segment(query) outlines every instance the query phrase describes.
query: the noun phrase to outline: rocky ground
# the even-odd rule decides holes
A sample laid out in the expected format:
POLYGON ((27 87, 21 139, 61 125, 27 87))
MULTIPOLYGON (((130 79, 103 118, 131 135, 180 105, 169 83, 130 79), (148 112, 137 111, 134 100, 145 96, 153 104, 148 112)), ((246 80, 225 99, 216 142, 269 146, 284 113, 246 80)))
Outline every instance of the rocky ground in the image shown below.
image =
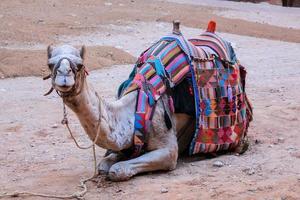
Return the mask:
MULTIPOLYGON (((210 19, 217 20, 217 29, 223 37, 232 42, 241 61, 248 69, 247 92, 253 103, 255 116, 249 131, 251 142, 250 150, 240 156, 230 154, 208 159, 198 156, 180 159, 176 170, 169 172, 162 172, 140 175, 127 182, 114 183, 101 179, 88 184, 90 190, 86 199, 265 199, 300 199, 300 140, 299 131, 300 93, 298 89, 300 85, 300 39, 299 8, 284 8, 267 4, 256 4, 209 0, 198 1, 194 0, 147 1, 143 0, 116 0, 112 1, 94 0, 37 1, 2 0, 0 4, 0 75, 0 148, 0 193, 18 190, 30 190, 36 192, 63 194, 73 193, 77 188, 79 179, 91 175, 93 171, 91 151, 78 150, 60 122, 62 118, 62 102, 54 93, 46 98, 41 95, 50 87, 50 82, 41 80, 41 75, 46 74, 46 48, 48 44, 68 43, 79 46, 83 44, 87 46, 86 66, 91 70, 89 78, 102 97, 109 100, 114 99, 118 84, 127 77, 137 56, 154 41, 172 30, 171 22, 174 18, 182 21, 182 31, 188 38, 201 33, 210 19)), ((89 143, 74 115, 69 112, 73 128, 82 143, 89 143)), ((97 160, 101 159, 105 150, 97 147, 97 160)), ((26 199, 40 199, 30 197, 26 199)))

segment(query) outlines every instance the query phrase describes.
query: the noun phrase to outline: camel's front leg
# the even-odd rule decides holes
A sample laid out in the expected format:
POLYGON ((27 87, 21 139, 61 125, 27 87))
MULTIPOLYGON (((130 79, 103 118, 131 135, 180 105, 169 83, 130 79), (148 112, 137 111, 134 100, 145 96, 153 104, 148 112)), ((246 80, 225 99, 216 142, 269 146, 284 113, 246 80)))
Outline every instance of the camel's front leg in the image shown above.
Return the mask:
POLYGON ((171 170, 175 169, 177 162, 178 152, 178 148, 176 144, 176 147, 170 148, 164 148, 152 151, 145 154, 137 158, 126 161, 119 162, 115 164, 110 168, 109 173, 109 178, 114 181, 124 181, 139 173, 160 170, 171 170))

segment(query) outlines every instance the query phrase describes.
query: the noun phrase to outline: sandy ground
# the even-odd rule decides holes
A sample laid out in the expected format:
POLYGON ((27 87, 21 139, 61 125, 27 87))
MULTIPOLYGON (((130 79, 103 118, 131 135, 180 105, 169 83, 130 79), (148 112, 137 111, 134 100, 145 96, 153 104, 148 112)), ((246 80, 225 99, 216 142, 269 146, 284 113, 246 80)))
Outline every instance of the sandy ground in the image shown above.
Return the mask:
MULTIPOLYGON (((68 43, 79 46, 83 44, 87 45, 87 66, 91 69, 100 69, 91 72, 88 78, 103 97, 108 100, 114 99, 118 84, 127 77, 133 65, 119 65, 126 63, 133 63, 135 57, 154 41, 171 31, 170 19, 179 18, 183 21, 182 31, 188 38, 202 31, 198 27, 205 28, 207 19, 214 18, 218 20, 218 30, 222 31, 221 35, 232 42, 241 61, 248 69, 247 91, 255 109, 255 119, 250 128, 251 149, 241 156, 237 156, 229 154, 210 159, 197 156, 190 158, 180 158, 176 171, 145 174, 126 182, 114 183, 101 179, 97 182, 88 184, 90 189, 86 199, 261 199, 300 199, 300 140, 299 131, 300 93, 298 89, 300 85, 300 32, 299 21, 295 20, 299 15, 300 10, 277 7, 264 4, 254 5, 250 4, 216 1, 204 1, 200 4, 191 0, 186 4, 177 4, 166 2, 145 3, 147 1, 71 1, 27 1, 5 1, 0 2, 0 17, 2 22, 0 26, 0 76, 5 77, 41 75, 46 62, 45 49, 48 44, 68 43), (266 13, 275 20, 265 24, 261 24, 267 15, 252 17, 256 9, 266 13), (213 167, 212 163, 217 160, 224 162, 224 166, 220 168, 213 167), (199 9, 197 22, 188 12, 199 9), (246 9, 251 11, 248 18, 242 14, 246 9), (290 25, 281 23, 290 18, 290 25), (233 11, 235 18, 230 17, 233 11), (175 15, 178 10, 182 11, 175 15)), ((80 178, 90 176, 93 172, 91 151, 78 150, 60 122, 62 115, 62 102, 54 93, 47 97, 41 95, 49 89, 50 83, 33 76, 29 77, 7 78, 0 80, 0 148, 0 193, 21 190, 61 194, 72 193, 76 190, 80 178)), ((74 114, 69 112, 72 126, 81 142, 85 144, 89 143, 74 114)), ((102 158, 105 150, 97 147, 98 161, 102 158)))

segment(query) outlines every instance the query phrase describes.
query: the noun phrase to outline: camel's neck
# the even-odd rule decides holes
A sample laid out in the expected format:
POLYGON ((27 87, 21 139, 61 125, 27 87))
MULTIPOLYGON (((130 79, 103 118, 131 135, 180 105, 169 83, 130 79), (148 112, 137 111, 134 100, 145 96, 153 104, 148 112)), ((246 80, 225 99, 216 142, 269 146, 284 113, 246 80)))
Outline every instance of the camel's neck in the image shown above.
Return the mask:
POLYGON ((82 90, 79 95, 72 97, 65 98, 64 101, 68 107, 72 109, 75 112, 79 119, 81 124, 91 140, 94 140, 97 134, 98 126, 100 117, 100 134, 96 143, 100 147, 117 151, 128 148, 132 143, 133 139, 134 125, 134 116, 136 100, 136 92, 132 92, 121 99, 111 103, 104 102, 104 101, 97 97, 95 90, 84 80, 84 85, 82 90))

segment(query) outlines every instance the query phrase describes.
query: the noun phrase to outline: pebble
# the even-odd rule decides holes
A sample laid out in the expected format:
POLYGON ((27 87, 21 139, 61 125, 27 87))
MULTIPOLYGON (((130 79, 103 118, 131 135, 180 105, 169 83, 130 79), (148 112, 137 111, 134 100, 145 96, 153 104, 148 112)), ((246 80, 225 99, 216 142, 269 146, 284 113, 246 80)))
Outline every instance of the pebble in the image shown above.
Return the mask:
POLYGON ((127 27, 126 31, 128 32, 126 33, 133 33, 134 32, 134 28, 132 27, 127 27))
POLYGON ((293 146, 289 146, 285 148, 287 151, 296 151, 297 149, 297 148, 293 146))
POLYGON ((44 23, 44 20, 42 19, 40 19, 36 22, 39 23, 44 23))
POLYGON ((161 188, 161 193, 168 193, 168 189, 166 188, 161 188))
POLYGON ((53 128, 58 128, 58 124, 54 124, 50 127, 53 128))
POLYGON ((217 160, 218 161, 214 161, 213 164, 214 167, 223 167, 224 166, 224 162, 217 160))
POLYGON ((255 170, 254 169, 250 169, 247 173, 247 175, 251 175, 255 174, 255 170))
POLYGON ((114 47, 118 49, 123 49, 125 47, 118 45, 114 47))
POLYGON ((261 144, 263 142, 261 140, 257 139, 255 140, 255 144, 261 144))
POLYGON ((252 168, 248 168, 241 170, 246 173, 246 174, 250 176, 254 174, 255 174, 255 170, 252 168))
POLYGON ((256 192, 258 190, 256 188, 252 188, 247 190, 250 192, 256 192))
POLYGON ((277 143, 284 143, 284 138, 283 137, 279 137, 277 141, 279 142, 277 143))
POLYGON ((113 4, 110 2, 105 2, 104 5, 107 6, 111 6, 113 4))

